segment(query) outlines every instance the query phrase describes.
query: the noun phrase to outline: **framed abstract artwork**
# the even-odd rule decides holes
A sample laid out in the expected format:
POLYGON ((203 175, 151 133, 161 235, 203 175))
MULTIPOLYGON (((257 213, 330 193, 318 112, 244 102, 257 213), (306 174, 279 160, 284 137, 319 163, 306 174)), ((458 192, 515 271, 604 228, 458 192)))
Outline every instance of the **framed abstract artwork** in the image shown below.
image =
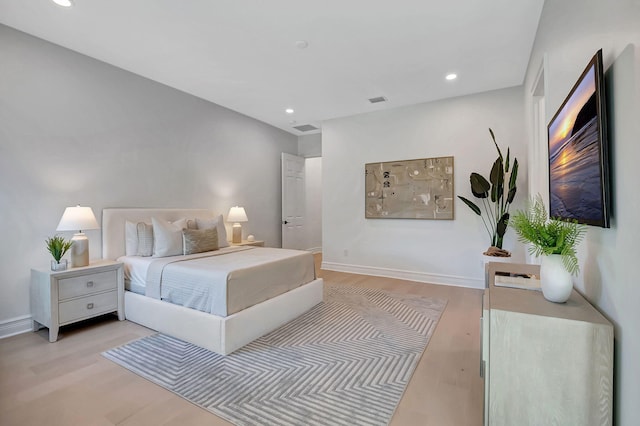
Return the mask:
POLYGON ((409 160, 369 163, 365 165, 365 218, 374 218, 419 219, 454 220, 454 205, 453 201, 454 189, 454 160, 453 156, 409 160))

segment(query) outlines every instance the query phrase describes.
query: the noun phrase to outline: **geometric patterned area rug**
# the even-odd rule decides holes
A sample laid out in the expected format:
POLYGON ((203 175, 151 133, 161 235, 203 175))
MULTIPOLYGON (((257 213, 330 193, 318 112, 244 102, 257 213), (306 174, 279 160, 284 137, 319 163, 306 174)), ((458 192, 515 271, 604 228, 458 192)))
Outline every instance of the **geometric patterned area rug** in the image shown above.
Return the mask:
POLYGON ((355 287, 325 286, 325 300, 308 312, 229 355, 223 356, 165 335, 155 334, 104 352, 105 357, 199 406, 237 425, 387 425, 433 332, 446 304, 446 300, 355 287))

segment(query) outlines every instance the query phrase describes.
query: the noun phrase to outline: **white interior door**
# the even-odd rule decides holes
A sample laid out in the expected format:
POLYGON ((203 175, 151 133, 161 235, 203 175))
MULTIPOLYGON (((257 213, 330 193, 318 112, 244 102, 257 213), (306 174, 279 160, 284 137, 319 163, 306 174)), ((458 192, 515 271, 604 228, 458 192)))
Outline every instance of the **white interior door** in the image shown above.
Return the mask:
POLYGON ((305 221, 305 159, 300 157, 285 153, 282 154, 282 247, 293 249, 305 249, 305 238, 306 234, 305 221))

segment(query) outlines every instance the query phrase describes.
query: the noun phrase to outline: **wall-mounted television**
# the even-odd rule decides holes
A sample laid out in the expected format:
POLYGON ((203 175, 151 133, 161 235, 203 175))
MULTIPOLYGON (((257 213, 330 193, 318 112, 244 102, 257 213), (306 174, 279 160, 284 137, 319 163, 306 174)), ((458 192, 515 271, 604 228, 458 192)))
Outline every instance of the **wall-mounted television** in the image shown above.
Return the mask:
POLYGON ((566 220, 576 220, 581 223, 609 228, 610 204, 608 151, 602 51, 600 49, 593 57, 548 125, 549 173, 549 209, 550 217, 566 220))

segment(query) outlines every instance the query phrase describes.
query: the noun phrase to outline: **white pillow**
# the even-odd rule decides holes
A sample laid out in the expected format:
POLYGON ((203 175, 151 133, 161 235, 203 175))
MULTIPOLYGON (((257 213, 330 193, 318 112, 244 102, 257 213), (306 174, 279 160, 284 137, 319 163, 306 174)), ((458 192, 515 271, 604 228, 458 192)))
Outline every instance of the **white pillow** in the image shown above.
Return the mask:
POLYGON ((187 223, 186 219, 180 219, 174 222, 170 222, 152 217, 152 221, 154 238, 154 242, 153 257, 163 257, 183 254, 182 235, 182 230, 187 228, 187 223))
POLYGON ((209 229, 217 226, 218 238, 218 247, 220 248, 227 247, 231 244, 227 241, 227 236, 226 229, 224 223, 222 213, 219 216, 213 219, 204 219, 196 218, 197 225, 198 229, 209 229))
POLYGON ((126 221, 125 224, 125 252, 126 256, 134 256, 137 254, 138 248, 137 223, 126 221))
POLYGON ((137 229, 138 240, 137 255, 147 257, 153 255, 153 246, 154 242, 153 229, 152 225, 144 222, 138 222, 136 227, 137 229))
POLYGON ((153 253, 153 230, 151 224, 144 222, 137 222, 125 221, 125 254, 128 256, 151 256, 153 253))

